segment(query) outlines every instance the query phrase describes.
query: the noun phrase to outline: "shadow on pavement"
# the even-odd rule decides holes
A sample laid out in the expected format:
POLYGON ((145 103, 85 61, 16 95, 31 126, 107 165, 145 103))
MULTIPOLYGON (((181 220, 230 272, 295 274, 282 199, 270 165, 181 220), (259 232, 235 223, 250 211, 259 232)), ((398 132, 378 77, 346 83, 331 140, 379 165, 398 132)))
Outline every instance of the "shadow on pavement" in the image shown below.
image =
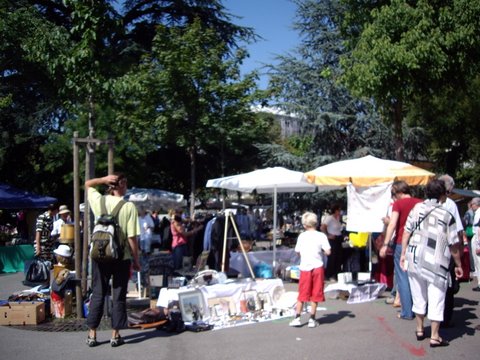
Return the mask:
POLYGON ((325 316, 317 320, 323 324, 331 324, 339 321, 343 319, 344 318, 353 318, 357 317, 350 311, 340 311, 337 313, 332 313, 325 316))

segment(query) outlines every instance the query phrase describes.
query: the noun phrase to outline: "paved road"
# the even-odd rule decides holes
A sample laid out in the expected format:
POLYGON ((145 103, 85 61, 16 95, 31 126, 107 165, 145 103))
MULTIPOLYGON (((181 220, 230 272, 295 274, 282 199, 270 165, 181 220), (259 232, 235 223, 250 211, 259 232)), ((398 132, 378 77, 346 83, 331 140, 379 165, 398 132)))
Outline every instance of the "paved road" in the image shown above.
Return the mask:
MULTIPOLYGON (((337 360, 350 358, 359 360, 386 359, 479 359, 480 339, 475 327, 480 324, 478 306, 480 293, 472 291, 473 283, 463 283, 460 291, 456 297, 454 318, 456 327, 442 331, 443 336, 452 343, 449 347, 431 349, 427 339, 417 343, 414 332, 415 322, 396 319, 396 310, 381 299, 361 304, 349 305, 343 300, 328 300, 321 305, 327 309, 319 312, 317 317, 322 325, 314 329, 306 328, 290 328, 286 319, 199 333, 187 332, 172 334, 156 330, 126 330, 122 332, 127 344, 118 348, 111 348, 109 344, 110 331, 100 331, 98 337, 102 344, 95 348, 88 348, 85 343, 86 334, 82 332, 49 332, 29 331, 0 325, 0 359, 11 360, 33 358, 37 360, 81 360, 89 358, 106 360, 113 359, 165 360, 180 359, 210 360, 223 359, 266 359, 273 360, 294 359, 337 360)), ((0 275, 0 299, 4 299, 14 292, 24 288, 21 282, 23 274, 0 275)), ((286 290, 296 290, 296 284, 285 283, 286 290)))

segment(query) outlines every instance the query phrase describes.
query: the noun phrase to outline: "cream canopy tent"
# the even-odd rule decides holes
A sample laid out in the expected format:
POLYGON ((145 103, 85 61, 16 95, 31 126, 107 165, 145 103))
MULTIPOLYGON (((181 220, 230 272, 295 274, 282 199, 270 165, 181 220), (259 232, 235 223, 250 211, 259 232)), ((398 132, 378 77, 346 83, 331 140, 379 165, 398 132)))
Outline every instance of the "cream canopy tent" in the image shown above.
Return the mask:
MULTIPOLYGON (((362 232, 377 232, 379 228, 383 228, 380 213, 388 208, 390 197, 389 191, 392 181, 402 180, 411 186, 424 185, 436 174, 404 162, 382 159, 369 155, 361 158, 340 161, 325 165, 305 173, 308 182, 317 185, 320 190, 347 188, 349 207, 348 213, 347 230, 362 232), (369 214, 368 220, 364 217, 369 214)), ((370 260, 370 271, 371 269, 371 258, 370 260)))
POLYGON ((404 162, 382 159, 370 155, 360 158, 340 161, 319 167, 304 174, 308 182, 316 185, 323 189, 332 189, 345 187, 350 183, 357 187, 362 187, 371 186, 398 180, 402 180, 412 186, 421 185, 425 185, 435 174, 423 169, 404 162))
POLYGON ((263 169, 257 170, 247 173, 208 180, 206 187, 213 187, 244 192, 253 192, 254 190, 258 193, 272 193, 274 202, 273 207, 273 265, 275 268, 276 262, 276 238, 277 216, 277 193, 300 192, 315 192, 316 186, 308 183, 303 173, 291 170, 281 167, 270 167, 263 169))

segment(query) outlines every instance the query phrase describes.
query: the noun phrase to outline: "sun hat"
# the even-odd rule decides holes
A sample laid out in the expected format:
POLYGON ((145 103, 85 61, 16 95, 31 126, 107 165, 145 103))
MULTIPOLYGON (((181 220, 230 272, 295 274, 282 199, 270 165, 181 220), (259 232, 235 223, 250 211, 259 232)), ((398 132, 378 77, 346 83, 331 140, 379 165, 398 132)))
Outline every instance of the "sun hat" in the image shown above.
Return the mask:
POLYGON ((58 248, 54 250, 54 253, 58 255, 63 257, 68 258, 72 256, 72 252, 70 247, 68 245, 64 245, 62 244, 58 246, 58 248))
POLYGON ((70 211, 67 206, 68 205, 61 205, 59 208, 59 214, 63 214, 70 213, 70 211))

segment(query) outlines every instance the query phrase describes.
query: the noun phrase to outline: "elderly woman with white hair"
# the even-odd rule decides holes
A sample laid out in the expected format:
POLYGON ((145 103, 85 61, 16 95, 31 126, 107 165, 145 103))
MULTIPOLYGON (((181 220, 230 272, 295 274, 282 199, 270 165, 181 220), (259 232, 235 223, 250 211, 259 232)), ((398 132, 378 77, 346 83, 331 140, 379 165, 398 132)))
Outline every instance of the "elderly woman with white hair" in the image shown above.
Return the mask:
POLYGON ((473 291, 480 291, 480 223, 480 197, 476 197, 471 200, 471 207, 474 212, 473 229, 473 236, 471 242, 472 251, 472 255, 474 260, 474 269, 475 267, 474 275, 477 280, 477 286, 473 288, 473 291))
POLYGON ((448 346, 448 342, 441 338, 439 334, 440 324, 444 319, 445 295, 450 281, 449 264, 452 257, 455 265, 454 271, 457 278, 462 277, 463 273, 460 257, 460 242, 454 216, 442 206, 446 196, 445 182, 438 180, 431 180, 426 187, 426 200, 416 205, 410 212, 407 219, 402 239, 402 251, 400 261, 402 268, 407 271, 413 302, 412 310, 415 314, 416 322, 416 337, 419 342, 425 338, 424 327, 424 319, 427 314, 431 322, 430 347, 448 346))

